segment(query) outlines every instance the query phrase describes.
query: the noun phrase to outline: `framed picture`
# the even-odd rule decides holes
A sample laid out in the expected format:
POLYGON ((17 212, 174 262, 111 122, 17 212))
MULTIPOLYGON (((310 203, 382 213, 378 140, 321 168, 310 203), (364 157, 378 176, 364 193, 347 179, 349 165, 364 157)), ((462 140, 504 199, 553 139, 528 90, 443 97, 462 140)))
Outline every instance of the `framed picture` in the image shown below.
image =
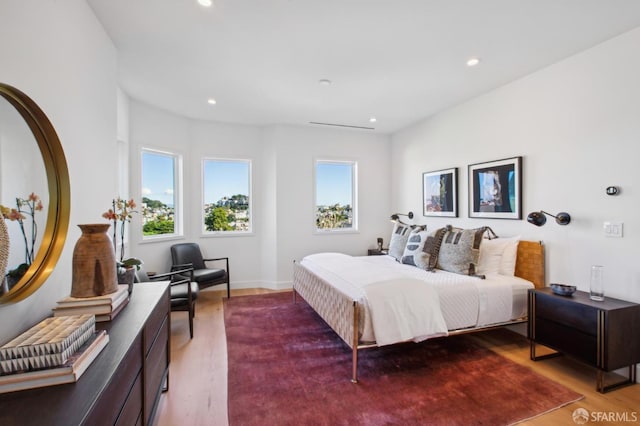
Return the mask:
POLYGON ((476 218, 522 219, 522 157, 515 157, 506 159, 489 162, 468 165, 469 191, 469 217, 476 218))
POLYGON ((423 215, 426 216, 458 217, 457 194, 457 168, 450 169, 428 172, 423 173, 423 215))

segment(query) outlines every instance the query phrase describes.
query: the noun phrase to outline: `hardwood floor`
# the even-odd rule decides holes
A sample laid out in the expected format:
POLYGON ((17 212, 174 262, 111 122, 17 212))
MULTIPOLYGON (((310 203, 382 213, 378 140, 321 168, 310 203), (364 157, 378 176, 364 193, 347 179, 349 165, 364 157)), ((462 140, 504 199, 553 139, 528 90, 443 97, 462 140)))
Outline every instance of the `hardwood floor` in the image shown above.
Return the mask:
MULTIPOLYGON (((226 347, 222 301, 225 292, 206 290, 201 292, 197 305, 193 339, 189 340, 187 314, 183 312, 172 312, 171 343, 170 390, 162 395, 155 422, 157 426, 192 425, 223 426, 228 424, 227 409, 227 370, 226 347)), ((575 409, 584 408, 593 416, 610 416, 598 418, 602 424, 623 424, 618 417, 618 423, 611 421, 612 416, 626 416, 627 424, 640 423, 640 385, 629 386, 604 394, 595 391, 595 369, 564 357, 559 357, 537 362, 530 361, 528 341, 506 330, 495 330, 471 335, 480 343, 508 359, 531 368, 585 396, 582 400, 523 423, 523 425, 576 425, 571 416, 575 409)), ((232 291, 232 296, 267 293, 268 289, 232 291)))

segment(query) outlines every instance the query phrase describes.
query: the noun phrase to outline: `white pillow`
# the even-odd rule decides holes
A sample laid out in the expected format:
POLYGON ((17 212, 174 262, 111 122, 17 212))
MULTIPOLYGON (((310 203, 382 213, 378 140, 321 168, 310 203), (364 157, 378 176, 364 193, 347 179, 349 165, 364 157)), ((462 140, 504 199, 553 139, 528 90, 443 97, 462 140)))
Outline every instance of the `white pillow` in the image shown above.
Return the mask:
POLYGON ((502 259, 499 274, 509 276, 514 276, 516 264, 517 257, 517 253, 518 245, 520 240, 520 236, 516 236, 518 237, 505 238, 506 242, 504 250, 502 255, 502 259))
POLYGON ((514 276, 517 253, 517 249, 520 238, 518 235, 517 237, 505 238, 483 239, 480 247, 480 251, 477 269, 477 273, 483 275, 494 274, 498 274, 510 276, 514 276))

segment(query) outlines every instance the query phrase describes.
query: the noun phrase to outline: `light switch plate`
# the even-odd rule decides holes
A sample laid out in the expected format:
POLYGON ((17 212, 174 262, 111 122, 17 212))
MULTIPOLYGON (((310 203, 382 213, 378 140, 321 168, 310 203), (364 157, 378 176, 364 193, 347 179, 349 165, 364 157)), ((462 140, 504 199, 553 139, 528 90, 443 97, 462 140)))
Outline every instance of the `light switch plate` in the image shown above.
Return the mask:
POLYGON ((623 238, 623 222, 610 222, 606 221, 608 222, 604 222, 604 233, 606 237, 619 238, 623 238))

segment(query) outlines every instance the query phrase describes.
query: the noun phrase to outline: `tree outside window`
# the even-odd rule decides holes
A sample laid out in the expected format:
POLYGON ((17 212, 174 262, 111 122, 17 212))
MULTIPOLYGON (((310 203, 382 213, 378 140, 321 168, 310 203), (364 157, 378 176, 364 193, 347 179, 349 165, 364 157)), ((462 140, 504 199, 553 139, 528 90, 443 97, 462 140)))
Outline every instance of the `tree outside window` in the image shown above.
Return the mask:
POLYGON ((203 232, 208 233, 248 233, 252 231, 251 214, 251 160, 223 159, 204 159, 203 164, 203 232))

